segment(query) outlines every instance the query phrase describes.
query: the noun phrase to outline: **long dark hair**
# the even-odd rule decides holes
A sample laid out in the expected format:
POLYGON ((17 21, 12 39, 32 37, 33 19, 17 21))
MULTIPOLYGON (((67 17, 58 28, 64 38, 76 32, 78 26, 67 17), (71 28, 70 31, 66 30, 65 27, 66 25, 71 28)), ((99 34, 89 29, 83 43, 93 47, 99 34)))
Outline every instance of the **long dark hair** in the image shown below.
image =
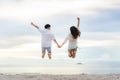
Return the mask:
POLYGON ((71 26, 70 29, 72 35, 75 40, 79 35, 80 37, 81 32, 78 30, 79 29, 74 26, 71 26))

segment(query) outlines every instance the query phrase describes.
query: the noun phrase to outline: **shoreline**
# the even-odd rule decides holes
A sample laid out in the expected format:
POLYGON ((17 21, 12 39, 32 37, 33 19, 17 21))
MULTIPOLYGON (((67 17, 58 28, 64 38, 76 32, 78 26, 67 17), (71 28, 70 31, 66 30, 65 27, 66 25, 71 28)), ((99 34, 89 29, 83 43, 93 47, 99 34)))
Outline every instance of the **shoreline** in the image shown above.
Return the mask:
POLYGON ((31 73, 16 74, 2 73, 0 73, 0 80, 120 80, 120 73, 116 73, 115 75, 115 73, 105 74, 88 74, 84 73, 80 74, 75 74, 65 75, 59 74, 61 75, 57 74, 45 74, 31 73))

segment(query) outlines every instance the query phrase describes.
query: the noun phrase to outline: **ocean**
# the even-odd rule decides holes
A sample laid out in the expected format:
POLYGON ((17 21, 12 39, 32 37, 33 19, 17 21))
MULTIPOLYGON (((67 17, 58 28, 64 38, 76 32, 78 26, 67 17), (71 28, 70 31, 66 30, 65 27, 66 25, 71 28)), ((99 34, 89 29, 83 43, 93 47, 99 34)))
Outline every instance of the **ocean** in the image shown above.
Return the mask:
POLYGON ((107 61, 101 60, 85 60, 69 59, 54 59, 50 60, 46 59, 38 59, 40 58, 34 59, 16 59, 12 58, 14 59, 8 59, 11 60, 8 64, 7 61, 5 61, 1 63, 0 64, 0 73, 6 73, 17 74, 28 73, 33 74, 31 73, 47 74, 80 74, 84 73, 91 74, 101 74, 116 73, 120 73, 120 61, 109 61, 105 60, 107 61))

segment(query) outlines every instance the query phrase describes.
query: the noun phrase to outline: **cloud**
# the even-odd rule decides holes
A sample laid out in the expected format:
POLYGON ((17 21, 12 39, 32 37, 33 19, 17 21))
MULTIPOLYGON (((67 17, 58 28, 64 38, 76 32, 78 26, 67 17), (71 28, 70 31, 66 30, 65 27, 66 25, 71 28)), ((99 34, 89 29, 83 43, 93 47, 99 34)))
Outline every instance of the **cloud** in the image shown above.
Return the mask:
MULTIPOLYGON (((120 45, 120 40, 119 33, 106 33, 108 34, 102 33, 92 32, 91 34, 90 32, 85 35, 79 38, 79 42, 78 47, 81 49, 78 49, 76 58, 77 60, 82 59, 86 60, 84 59, 101 60, 119 60, 119 56, 120 49, 119 51, 120 45), (104 39, 101 38, 104 37, 104 39), (116 35, 117 34, 119 35, 116 35)), ((28 35, 24 36, 20 36, 8 37, 3 40, 1 38, 0 43, 0 58, 13 58, 36 59, 40 58, 41 54, 41 45, 40 36, 31 36, 28 35)), ((69 59, 67 55, 67 50, 68 44, 66 44, 60 49, 59 49, 55 46, 57 45, 53 43, 52 47, 53 57, 55 59, 56 59, 60 60, 61 58, 66 60, 66 58, 69 59)), ((61 38, 57 38, 58 42, 61 44, 64 39, 63 37, 61 38)))
POLYGON ((0 6, 0 10, 3 12, 0 13, 0 17, 6 18, 4 17, 9 18, 7 17, 14 18, 12 17, 20 19, 25 20, 25 18, 33 19, 33 18, 37 16, 42 17, 46 17, 61 13, 62 14, 66 14, 83 15, 89 15, 93 14, 93 15, 97 13, 99 10, 100 9, 113 9, 118 8, 120 7, 115 5, 120 4, 120 1, 116 0, 116 1, 109 0, 103 1, 105 0, 83 0, 67 1, 69 0, 64 1, 58 0, 59 1, 54 0, 50 1, 46 0, 47 1, 35 0, 37 1, 31 0, 32 1, 28 0, 21 0, 23 1, 19 0, 8 0, 4 2, 7 3, 0 6))
MULTIPOLYGON (((79 59, 91 59, 96 60, 94 59, 109 60, 119 60, 120 54, 119 56, 120 49, 119 51, 120 45, 120 32, 119 34, 120 28, 119 29, 120 22, 119 24, 120 20, 119 13, 120 15, 120 0, 69 0, 0 0, 0 30, 0 35, 1 39, 0 40, 0 59, 3 58, 8 59, 8 64, 10 58, 21 59, 30 60, 39 59, 41 55, 41 42, 40 33, 34 28, 30 25, 31 20, 32 21, 39 26, 42 27, 47 23, 49 23, 52 25, 52 29, 59 43, 62 43, 66 36, 69 32, 69 29, 71 25, 76 25, 77 24, 76 17, 80 15, 81 21, 80 29, 82 33, 82 34, 78 41, 79 41, 78 45, 79 47, 76 58, 79 59), (63 33, 65 34, 61 34, 61 32, 63 33)), ((59 50, 53 42, 53 55, 54 59, 68 59, 67 52, 67 44, 66 44, 60 49, 59 50)))
POLYGON ((14 49, 15 48, 15 49, 18 48, 19 49, 19 47, 20 47, 20 49, 22 48, 23 49, 29 47, 29 44, 31 44, 31 47, 32 47, 32 42, 34 45, 35 43, 40 43, 40 37, 39 36, 30 36, 28 35, 28 36, 24 36, 22 35, 22 36, 18 36, 17 38, 16 36, 3 37, 5 38, 0 40, 0 47, 1 49, 8 49, 11 48, 12 49, 13 48, 14 49), (27 47, 24 47, 24 43, 27 47), (20 46, 21 46, 21 47, 20 46))
POLYGON ((81 38, 85 40, 102 40, 100 41, 104 40, 102 41, 107 40, 115 40, 119 41, 120 39, 119 33, 120 34, 119 32, 82 32, 80 39, 81 38))
MULTIPOLYGON (((78 46, 81 47, 93 47, 97 46, 95 47, 102 46, 120 46, 120 41, 119 43, 120 38, 119 34, 120 34, 119 32, 108 32, 110 33, 102 32, 83 32, 81 36, 78 41, 79 41, 79 42, 78 46)), ((39 46, 36 44, 39 44, 40 46, 41 40, 41 36, 39 35, 21 35, 17 36, 7 36, 0 40, 0 47, 1 49, 14 48, 27 49, 30 45, 32 48, 32 45, 36 46, 34 45, 39 46)), ((56 35, 56 39, 57 39, 59 43, 62 43, 66 36, 64 35, 56 35)), ((55 45, 54 45, 55 47, 57 46, 55 45)), ((61 33, 60 31, 59 33, 61 33)), ((40 34, 39 32, 38 34, 40 34)))

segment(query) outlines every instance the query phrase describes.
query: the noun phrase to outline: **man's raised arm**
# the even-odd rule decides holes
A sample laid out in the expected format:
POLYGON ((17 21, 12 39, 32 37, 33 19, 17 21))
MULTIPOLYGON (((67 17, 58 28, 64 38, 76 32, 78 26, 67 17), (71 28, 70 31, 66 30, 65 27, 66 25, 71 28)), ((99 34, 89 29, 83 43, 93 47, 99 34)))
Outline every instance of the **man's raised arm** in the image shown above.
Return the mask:
POLYGON ((31 26, 32 24, 35 28, 39 29, 39 27, 32 22, 31 21, 31 26))

